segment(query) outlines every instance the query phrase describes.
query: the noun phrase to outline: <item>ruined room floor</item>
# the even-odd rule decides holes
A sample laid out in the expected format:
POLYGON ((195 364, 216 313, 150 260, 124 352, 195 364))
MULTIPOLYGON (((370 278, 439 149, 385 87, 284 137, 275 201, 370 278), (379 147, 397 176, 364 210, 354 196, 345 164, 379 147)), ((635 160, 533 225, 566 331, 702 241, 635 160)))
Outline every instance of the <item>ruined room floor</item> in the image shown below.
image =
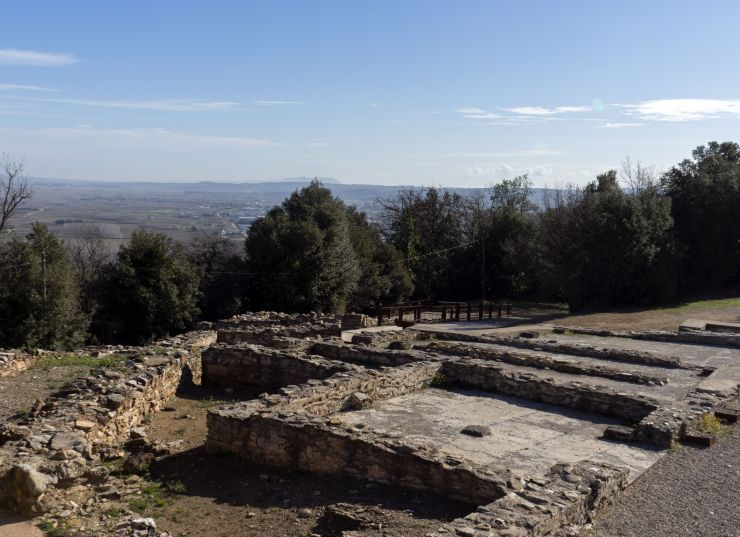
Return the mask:
POLYGON ((558 462, 575 462, 586 459, 606 462, 630 468, 630 481, 634 480, 663 456, 665 452, 600 439, 603 431, 609 424, 620 424, 620 420, 512 397, 471 390, 447 390, 431 388, 376 403, 373 408, 336 414, 342 422, 359 427, 368 427, 374 430, 400 434, 408 442, 431 445, 450 455, 484 465, 510 468, 523 474, 542 474, 558 462), (482 425, 490 428, 490 435, 481 438, 465 435, 460 432, 467 425, 482 425))
POLYGON ((46 368, 35 367, 9 375, 0 379, 0 421, 13 415, 30 411, 36 400, 44 400, 72 382, 87 375, 90 371, 90 367, 80 366, 58 366, 46 368))
POLYGON ((169 532, 176 537, 222 537, 263 535, 267 537, 322 535, 339 535, 321 523, 326 507, 341 503, 357 514, 373 520, 376 527, 360 529, 356 534, 368 537, 422 535, 436 530, 444 522, 469 513, 473 508, 432 495, 420 495, 360 481, 282 472, 247 466, 234 458, 208 455, 203 450, 206 434, 206 415, 209 409, 231 404, 232 400, 249 398, 249 393, 224 393, 223 389, 205 389, 196 387, 168 402, 167 409, 154 414, 148 428, 150 439, 165 442, 184 441, 175 452, 153 466, 151 478, 139 483, 142 490, 152 483, 175 484, 176 493, 163 494, 161 505, 151 504, 140 514, 154 517, 160 529, 169 532))

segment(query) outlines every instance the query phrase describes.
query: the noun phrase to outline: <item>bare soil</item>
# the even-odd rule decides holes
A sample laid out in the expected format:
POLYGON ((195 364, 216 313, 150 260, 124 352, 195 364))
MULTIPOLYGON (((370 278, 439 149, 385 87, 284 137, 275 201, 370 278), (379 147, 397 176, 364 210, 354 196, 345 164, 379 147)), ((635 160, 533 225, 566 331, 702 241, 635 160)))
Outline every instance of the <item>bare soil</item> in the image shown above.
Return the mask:
POLYGON ((82 377, 86 376, 90 371, 90 367, 72 365, 71 366, 35 367, 5 377, 0 380, 0 419, 6 419, 14 415, 30 411, 36 399, 44 400, 67 385, 82 377))

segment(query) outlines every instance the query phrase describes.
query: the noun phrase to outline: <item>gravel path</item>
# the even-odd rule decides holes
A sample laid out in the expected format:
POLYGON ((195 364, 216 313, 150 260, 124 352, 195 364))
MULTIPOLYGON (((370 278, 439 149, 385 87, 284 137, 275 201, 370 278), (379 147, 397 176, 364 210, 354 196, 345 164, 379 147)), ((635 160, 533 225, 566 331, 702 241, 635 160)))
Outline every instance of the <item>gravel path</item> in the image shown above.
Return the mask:
POLYGON ((665 457, 630 486, 616 504, 603 511, 591 532, 585 534, 591 537, 740 537, 740 427, 736 426, 732 436, 721 441, 710 449, 698 449, 684 446, 676 452, 665 457))

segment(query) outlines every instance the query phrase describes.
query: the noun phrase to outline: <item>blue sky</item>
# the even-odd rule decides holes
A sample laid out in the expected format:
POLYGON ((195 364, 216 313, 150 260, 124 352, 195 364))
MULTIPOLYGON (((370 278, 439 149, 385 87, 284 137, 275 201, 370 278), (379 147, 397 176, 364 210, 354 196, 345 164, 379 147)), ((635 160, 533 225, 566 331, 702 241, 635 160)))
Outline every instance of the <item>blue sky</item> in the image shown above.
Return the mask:
POLYGON ((711 140, 740 140, 740 2, 624 1, 336 1, 190 2, 186 1, 69 2, 2 1, 3 31, 0 40, 0 150, 24 157, 29 175, 91 179, 188 180, 258 180, 297 176, 331 176, 348 183, 484 185, 527 172, 537 185, 571 182, 583 184, 605 169, 619 166, 625 157, 664 169, 689 156, 692 148, 711 140))

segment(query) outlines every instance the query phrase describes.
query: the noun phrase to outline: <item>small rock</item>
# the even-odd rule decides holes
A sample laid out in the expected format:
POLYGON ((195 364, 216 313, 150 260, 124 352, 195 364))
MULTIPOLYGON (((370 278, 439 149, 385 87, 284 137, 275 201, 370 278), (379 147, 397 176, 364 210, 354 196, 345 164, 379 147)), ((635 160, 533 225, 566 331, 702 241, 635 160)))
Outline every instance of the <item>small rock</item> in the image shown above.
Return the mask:
POLYGON ((480 425, 466 425, 461 431, 461 433, 471 436, 478 437, 482 437, 490 435, 490 428, 486 426, 480 425))
POLYGON ((521 338, 532 339, 539 338, 540 334, 538 331, 531 330, 528 330, 520 332, 519 337, 521 338))
POLYGON ((118 394, 111 394, 106 397, 106 403, 107 407, 114 410, 120 408, 123 404, 125 399, 122 395, 118 394))
POLYGON ((133 439, 143 439, 147 437, 147 433, 145 428, 143 427, 137 427, 131 429, 130 436, 133 439))
POLYGON ((111 485, 107 485, 98 490, 99 497, 111 500, 117 500, 121 498, 121 494, 115 486, 111 485))
POLYGON ((75 428, 79 429, 83 431, 88 432, 92 430, 95 426, 96 425, 94 422, 86 420, 79 419, 75 421, 75 428))
POLYGON ((81 451, 87 443, 82 437, 74 433, 62 431, 55 434, 52 438, 50 444, 50 448, 53 450, 58 450, 73 449, 77 451, 81 451))
POLYGON ((358 410, 366 408, 371 405, 372 402, 370 397, 366 394, 361 392, 353 392, 347 399, 345 403, 345 408, 358 410))
POLYGON ((126 459, 122 468, 124 472, 134 474, 140 474, 146 472, 151 464, 154 460, 154 454, 149 452, 139 452, 126 459))

